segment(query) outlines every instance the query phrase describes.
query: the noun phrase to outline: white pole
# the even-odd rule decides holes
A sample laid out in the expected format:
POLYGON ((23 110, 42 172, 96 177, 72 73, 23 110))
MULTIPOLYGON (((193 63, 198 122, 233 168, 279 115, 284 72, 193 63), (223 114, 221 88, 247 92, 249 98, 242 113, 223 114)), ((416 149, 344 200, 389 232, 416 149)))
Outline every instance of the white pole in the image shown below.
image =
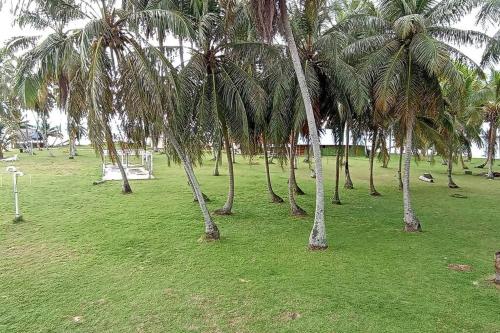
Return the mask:
POLYGON ((17 172, 14 172, 13 175, 13 181, 15 204, 15 221, 19 221, 20 219, 19 203, 18 196, 17 179, 18 175, 17 172))

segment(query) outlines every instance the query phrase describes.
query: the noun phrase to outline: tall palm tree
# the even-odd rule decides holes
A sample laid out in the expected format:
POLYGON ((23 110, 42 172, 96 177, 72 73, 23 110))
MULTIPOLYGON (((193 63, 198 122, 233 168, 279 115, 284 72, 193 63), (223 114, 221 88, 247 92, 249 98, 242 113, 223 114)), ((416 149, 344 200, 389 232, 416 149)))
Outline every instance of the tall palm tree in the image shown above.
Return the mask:
POLYGON ((469 45, 489 42, 489 36, 475 31, 466 31, 450 27, 451 23, 456 22, 472 9, 474 3, 453 2, 443 1, 438 3, 420 0, 409 3, 402 0, 383 0, 378 6, 379 16, 364 17, 363 22, 358 22, 358 29, 367 32, 365 36, 347 48, 344 52, 364 60, 364 73, 369 83, 373 87, 375 108, 383 113, 393 112, 403 124, 405 135, 404 152, 403 200, 405 231, 410 232, 421 231, 421 224, 413 210, 410 192, 410 169, 413 141, 413 134, 417 117, 421 112, 436 113, 444 108, 439 79, 445 80, 456 86, 463 85, 461 76, 453 64, 453 58, 472 63, 465 55, 448 43, 451 42, 469 45))
POLYGON ((188 29, 181 17, 170 11, 151 8, 151 1, 140 3, 124 1, 121 8, 116 7, 115 1, 92 1, 94 7, 86 7, 86 2, 74 7, 84 19, 85 27, 73 30, 68 38, 78 46, 81 61, 79 75, 86 84, 86 99, 89 103, 87 116, 89 136, 97 152, 103 155, 103 147, 107 146, 111 159, 118 165, 122 178, 122 193, 132 193, 125 169, 120 160, 116 147, 111 127, 112 120, 119 115, 123 105, 121 98, 131 92, 123 90, 124 85, 120 82, 124 72, 130 69, 131 54, 146 63, 143 47, 148 47, 147 41, 137 33, 137 27, 144 25, 152 27, 165 29, 172 26, 184 31, 188 29))
POLYGON ((279 12, 280 21, 283 26, 283 34, 286 40, 299 86, 306 113, 310 135, 310 139, 313 149, 316 179, 316 203, 314 223, 309 239, 309 248, 314 249, 327 249, 327 245, 324 215, 324 190, 320 143, 314 112, 301 61, 292 31, 292 27, 289 20, 288 11, 286 0, 253 0, 251 3, 254 10, 258 28, 262 36, 267 40, 271 40, 275 31, 276 23, 276 19, 279 12))
POLYGON ((226 201, 222 208, 214 212, 220 215, 227 215, 232 214, 235 193, 234 188, 234 164, 232 152, 232 142, 236 141, 247 145, 249 136, 247 113, 260 114, 267 104, 265 91, 260 85, 247 61, 239 57, 233 56, 234 48, 252 48, 251 43, 247 43, 246 34, 250 29, 240 29, 242 25, 249 27, 249 22, 245 18, 242 7, 230 8, 224 8, 211 1, 212 10, 202 15, 197 22, 195 43, 197 48, 192 50, 190 60, 180 72, 183 88, 190 93, 185 102, 187 112, 193 113, 195 109, 202 127, 202 128, 216 132, 220 131, 226 154, 229 179, 229 187, 226 201))

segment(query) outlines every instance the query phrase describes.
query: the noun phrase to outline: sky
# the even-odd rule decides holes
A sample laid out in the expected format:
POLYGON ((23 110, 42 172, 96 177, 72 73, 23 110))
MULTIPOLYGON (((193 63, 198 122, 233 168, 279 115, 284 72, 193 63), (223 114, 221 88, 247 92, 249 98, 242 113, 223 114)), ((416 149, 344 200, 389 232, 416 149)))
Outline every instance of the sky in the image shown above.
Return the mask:
MULTIPOLYGON (((8 40, 13 37, 17 36, 36 35, 40 33, 31 29, 21 29, 13 24, 15 17, 10 11, 10 4, 8 0, 6 5, 4 5, 0 12, 0 42, 2 45, 8 40)), ((455 25, 458 28, 470 30, 477 30, 485 32, 491 36, 494 32, 494 27, 484 27, 475 25, 474 13, 464 18, 462 21, 455 25)), ((467 55, 477 63, 479 63, 483 52, 483 48, 474 47, 470 46, 456 45, 459 49, 467 55)), ((56 110, 50 114, 49 123, 53 126, 61 126, 64 134, 66 131, 66 123, 65 116, 56 110)), ((33 123, 35 118, 31 111, 27 116, 29 120, 33 123)))

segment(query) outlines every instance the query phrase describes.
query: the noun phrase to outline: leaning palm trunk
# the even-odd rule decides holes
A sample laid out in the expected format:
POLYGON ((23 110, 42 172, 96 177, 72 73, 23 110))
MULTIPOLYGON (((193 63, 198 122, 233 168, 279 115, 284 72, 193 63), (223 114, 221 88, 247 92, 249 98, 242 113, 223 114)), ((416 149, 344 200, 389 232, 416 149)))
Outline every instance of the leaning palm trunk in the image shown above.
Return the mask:
POLYGON ((448 168, 447 172, 448 180, 448 187, 451 188, 459 188, 459 186, 455 184, 452 178, 453 159, 453 152, 450 148, 450 150, 448 158, 448 168))
POLYGON ((349 163, 349 133, 350 129, 349 122, 347 119, 345 126, 346 135, 345 152, 345 179, 344 188, 347 189, 353 189, 353 184, 350 176, 349 163))
MULTIPOLYGON (((481 169, 485 167, 486 165, 490 165, 489 164, 490 159, 488 158, 481 164, 476 166, 476 168, 480 168, 481 169)), ((488 151, 487 155, 489 156, 489 149, 488 147, 488 151)))
POLYGON ((265 134, 263 132, 262 137, 264 154, 266 175, 267 187, 270 200, 273 203, 281 203, 285 201, 273 191, 270 175, 268 156, 267 149, 267 143, 265 134))
POLYGON ((489 138, 488 151, 488 161, 487 159, 488 165, 488 171, 487 178, 490 179, 494 179, 493 167, 494 157, 494 150, 496 138, 496 129, 494 121, 490 122, 489 138))
POLYGON ((381 195, 376 189, 374 185, 373 168, 374 161, 375 157, 375 153, 377 145, 378 135, 378 130, 376 127, 373 132, 372 146, 371 148, 369 165, 370 163, 369 169, 370 175, 369 179, 370 185, 370 195, 375 196, 379 196, 381 195))
MULTIPOLYGON (((198 198, 196 194, 196 191, 193 185, 189 179, 188 177, 188 184, 190 187, 192 191, 193 195, 193 202, 198 202, 198 198)), ((204 193, 202 191, 202 195, 203 197, 205 202, 209 202, 210 200, 208 196, 204 193)))
POLYGON ((338 150, 336 156, 336 165, 335 184, 334 193, 332 201, 333 205, 334 204, 340 205, 341 203, 339 193, 339 185, 340 165, 341 147, 339 144, 338 150))
POLYGON ((490 156, 493 155, 489 153, 493 151, 493 147, 491 145, 491 135, 492 127, 490 122, 490 128, 488 129, 487 136, 488 140, 487 145, 487 159, 481 164, 475 167, 478 168, 483 168, 488 165, 489 165, 491 159, 490 156))
POLYGON ((295 183, 295 165, 294 167, 295 157, 293 141, 296 139, 292 131, 291 138, 290 150, 289 159, 289 169, 288 192, 288 196, 290 204, 291 214, 295 216, 303 216, 307 214, 301 207, 299 207, 295 199, 296 190, 294 185, 295 183))
POLYGON ((413 125, 413 121, 408 121, 406 130, 406 134, 404 165, 404 173, 402 181, 403 183, 403 193, 404 215, 405 231, 412 232, 421 231, 421 226, 419 221, 415 215, 412 209, 411 203, 410 188, 410 169, 412 153, 412 145, 413 125))
POLYGON ((292 60, 297 79, 302 96, 306 113, 310 137, 314 155, 316 180, 316 202, 314 223, 309 238, 309 248, 314 249, 323 249, 327 248, 326 234, 324 216, 324 191, 322 165, 320 143, 313 110, 311 100, 308 89, 305 76, 302 67, 298 51, 296 46, 288 16, 286 0, 279 0, 281 21, 282 21, 285 36, 292 60))
POLYGON ((111 130, 108 123, 106 121, 105 126, 105 135, 106 141, 110 155, 114 160, 117 164, 121 174, 122 178, 122 193, 127 194, 133 193, 131 187, 129 183, 127 175, 120 158, 119 157, 113 139, 112 135, 111 130))
POLYGON ((226 149, 226 155, 228 164, 229 184, 229 188, 226 202, 222 208, 215 211, 216 214, 223 215, 228 215, 232 214, 232 208, 234 200, 234 170, 231 145, 230 146, 228 131, 227 126, 225 122, 221 122, 222 127, 222 131, 225 149, 226 149))
POLYGON ((168 128, 165 131, 169 141, 172 146, 173 146, 182 162, 185 171, 188 178, 188 181, 194 191, 201 210, 204 218, 205 230, 205 238, 210 239, 216 240, 220 238, 219 230, 218 230, 217 226, 213 221, 209 211, 207 207, 205 199, 193 170, 192 164, 190 159, 188 155, 183 153, 181 148, 176 139, 168 128))
POLYGON ((297 139, 297 138, 294 131, 292 131, 290 145, 290 152, 289 156, 293 163, 293 169, 291 172, 294 174, 290 177, 289 181, 291 184, 295 195, 303 195, 305 194, 303 190, 298 186, 296 178, 295 170, 297 169, 296 160, 296 147, 295 143, 297 139))

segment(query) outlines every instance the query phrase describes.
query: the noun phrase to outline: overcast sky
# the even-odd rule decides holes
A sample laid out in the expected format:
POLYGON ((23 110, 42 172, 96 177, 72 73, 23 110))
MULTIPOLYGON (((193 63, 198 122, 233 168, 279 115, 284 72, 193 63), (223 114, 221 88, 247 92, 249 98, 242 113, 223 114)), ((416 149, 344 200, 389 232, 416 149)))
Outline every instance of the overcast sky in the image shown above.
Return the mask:
MULTIPOLYGON (((30 29, 21 29, 17 26, 13 26, 14 17, 10 11, 9 4, 4 6, 0 12, 0 41, 2 44, 7 40, 16 36, 35 35, 38 33, 30 29)), ((476 26, 473 14, 466 17, 458 24, 456 26, 462 29, 478 30, 483 31, 491 35, 493 34, 493 27, 486 27, 476 26)), ((484 49, 475 47, 467 47, 459 45, 456 46, 477 63, 479 64, 483 50, 484 49)), ((65 122, 65 117, 58 112, 52 112, 49 120, 52 126, 61 125, 64 132, 66 127, 65 122)), ((34 119, 33 114, 27 116, 32 120, 34 119)))

